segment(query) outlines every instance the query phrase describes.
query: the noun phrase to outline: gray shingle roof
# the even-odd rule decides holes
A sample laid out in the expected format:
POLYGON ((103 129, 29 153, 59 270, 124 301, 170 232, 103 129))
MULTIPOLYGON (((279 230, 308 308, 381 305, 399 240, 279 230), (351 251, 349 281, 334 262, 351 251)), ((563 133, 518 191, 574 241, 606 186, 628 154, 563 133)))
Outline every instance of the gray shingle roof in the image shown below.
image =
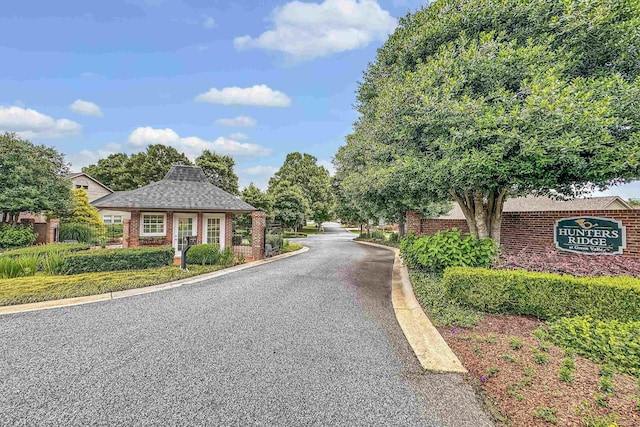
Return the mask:
POLYGON ((244 202, 237 197, 211 184, 200 167, 178 165, 174 165, 162 180, 134 190, 115 192, 92 202, 93 207, 126 210, 142 210, 146 209, 159 210, 183 210, 248 212, 256 210, 254 207, 244 202))
MULTIPOLYGON (((632 209, 624 200, 617 196, 609 196, 586 198, 579 198, 563 201, 556 200, 548 197, 528 195, 530 196, 512 198, 505 201, 503 212, 528 212, 551 211, 601 210, 632 209)), ((447 214, 443 215, 437 218, 444 219, 465 219, 464 215, 458 204, 454 203, 453 209, 447 214)))

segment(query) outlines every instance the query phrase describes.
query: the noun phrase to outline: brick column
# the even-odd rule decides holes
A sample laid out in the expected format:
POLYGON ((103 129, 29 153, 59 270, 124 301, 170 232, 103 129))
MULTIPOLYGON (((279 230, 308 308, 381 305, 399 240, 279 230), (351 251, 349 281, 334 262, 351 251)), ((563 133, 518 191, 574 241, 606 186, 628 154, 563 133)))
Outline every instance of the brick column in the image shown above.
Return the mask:
POLYGON ((167 212, 166 215, 166 231, 165 235, 164 244, 169 246, 173 246, 173 227, 174 223, 173 218, 173 212, 167 212))
POLYGON ((264 234, 266 226, 266 213, 262 211, 255 211, 251 213, 252 223, 252 247, 253 257, 255 260, 264 259, 264 248, 265 244, 264 239, 264 234))
POLYGON ((140 245, 139 241, 140 233, 140 211, 131 211, 131 218, 129 222, 129 240, 128 247, 139 247, 140 245))
POLYGON ((204 220, 203 213, 199 212, 197 215, 196 233, 197 237, 196 242, 198 245, 202 244, 203 240, 203 235, 204 220))
POLYGON ((232 239, 233 235, 233 213, 225 213, 225 230, 224 243, 224 247, 232 247, 233 245, 232 239))
POLYGON ((420 212, 414 211, 408 211, 406 214, 406 229, 407 233, 413 232, 417 235, 421 235, 421 219, 422 217, 420 212))
POLYGON ((129 247, 130 229, 131 220, 129 219, 124 219, 123 222, 123 231, 122 242, 123 248, 125 248, 129 247))
POLYGON ((47 219, 46 236, 46 243, 52 243, 59 242, 60 220, 58 219, 47 219))

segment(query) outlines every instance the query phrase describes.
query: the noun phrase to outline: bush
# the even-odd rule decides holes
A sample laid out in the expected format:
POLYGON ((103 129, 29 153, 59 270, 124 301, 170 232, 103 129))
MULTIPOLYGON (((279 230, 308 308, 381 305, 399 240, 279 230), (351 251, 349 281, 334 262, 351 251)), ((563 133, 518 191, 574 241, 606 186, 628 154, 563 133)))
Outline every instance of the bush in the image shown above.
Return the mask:
POLYGON ((266 235, 266 239, 265 243, 267 244, 271 244, 272 248, 281 248, 283 245, 283 234, 275 233, 269 233, 266 235))
POLYGON ((163 247, 145 248, 134 248, 90 251, 73 253, 65 257, 65 269, 67 274, 75 274, 95 272, 146 269, 164 266, 172 264, 174 255, 174 248, 167 246, 163 247))
POLYGON ((492 261, 497 254, 497 244, 489 238, 479 240, 471 235, 463 236, 458 228, 445 232, 439 232, 431 236, 424 236, 417 238, 412 234, 403 239, 400 244, 401 253, 404 261, 409 267, 435 272, 442 272, 445 268, 466 266, 471 267, 489 267, 492 261))
POLYGON ((53 243, 54 244, 41 245, 24 248, 16 249, 4 252, 1 256, 16 257, 26 255, 36 255, 41 256, 52 253, 63 254, 79 251, 88 250, 90 246, 87 244, 79 243, 75 244, 53 243))
POLYGON ((231 267, 235 265, 236 261, 236 257, 235 255, 232 247, 227 246, 220 254, 219 261, 219 265, 223 266, 224 267, 231 267))
POLYGON ((622 276, 618 277, 579 278, 573 276, 521 271, 501 271, 476 268, 448 268, 444 274, 444 284, 450 297, 456 301, 481 310, 494 313, 506 313, 535 316, 541 319, 557 319, 561 317, 588 316, 602 320, 640 321, 640 279, 622 276))
POLYGON ((15 226, 6 224, 0 226, 0 248, 9 249, 33 245, 37 237, 37 236, 32 227, 20 225, 15 226))
POLYGON ((215 265, 219 262, 221 253, 219 247, 215 245, 205 244, 192 246, 187 253, 187 263, 191 264, 206 265, 215 265))
POLYGON ((612 255, 606 257, 606 263, 589 255, 564 255, 553 249, 549 249, 544 253, 531 253, 525 250, 515 254, 502 254, 495 262, 495 269, 522 270, 563 274, 568 274, 581 277, 612 276, 624 275, 638 277, 640 276, 640 260, 626 256, 612 255))
POLYGON ((119 238, 123 237, 123 224, 119 223, 115 224, 110 224, 105 226, 106 228, 106 233, 108 237, 115 238, 119 238))
POLYGON ((551 338, 554 343, 560 346, 572 349, 577 353, 597 363, 604 362, 614 364, 620 371, 640 377, 640 322, 627 322, 594 320, 590 317, 562 318, 550 324, 551 338))

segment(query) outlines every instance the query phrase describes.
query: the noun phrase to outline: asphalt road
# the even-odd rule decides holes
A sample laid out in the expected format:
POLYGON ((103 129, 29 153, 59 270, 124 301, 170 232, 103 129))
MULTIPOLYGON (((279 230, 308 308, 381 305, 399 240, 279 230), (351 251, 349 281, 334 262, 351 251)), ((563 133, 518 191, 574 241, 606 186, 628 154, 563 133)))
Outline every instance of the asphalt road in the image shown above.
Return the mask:
POLYGON ((423 373, 396 322, 390 302, 391 252, 351 242, 353 235, 329 223, 325 235, 311 236, 302 242, 312 250, 298 256, 188 286, 145 295, 79 306, 0 316, 0 425, 264 425, 305 425, 492 426, 473 393, 459 375, 423 373))

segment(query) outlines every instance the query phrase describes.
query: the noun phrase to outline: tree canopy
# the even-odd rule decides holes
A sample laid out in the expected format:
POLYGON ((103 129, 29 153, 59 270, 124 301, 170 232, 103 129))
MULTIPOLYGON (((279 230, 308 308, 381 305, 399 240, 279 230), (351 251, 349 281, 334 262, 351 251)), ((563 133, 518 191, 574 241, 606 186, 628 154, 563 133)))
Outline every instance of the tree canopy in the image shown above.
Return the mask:
POLYGON ((69 171, 62 155, 53 148, 34 144, 12 133, 2 133, 0 137, 0 210, 3 214, 0 218, 0 222, 16 222, 20 212, 48 212, 59 213, 69 208, 71 201, 71 193, 70 184, 65 176, 69 171))
POLYGON ((161 180, 173 165, 179 164, 184 165, 192 165, 191 161, 182 153, 178 152, 175 148, 159 144, 149 145, 145 151, 129 155, 122 153, 116 153, 98 161, 97 164, 85 167, 81 170, 115 191, 122 191, 131 190, 161 180))
MULTIPOLYGON (((640 78, 640 51, 637 47, 640 24, 640 3, 634 0, 439 0, 402 19, 398 27, 369 66, 358 89, 358 119, 343 151, 368 151, 373 154, 363 167, 365 183, 385 178, 400 193, 396 201, 408 201, 407 207, 417 202, 416 194, 433 201, 455 200, 460 204, 470 229, 477 236, 499 239, 502 208, 506 197, 534 193, 567 198, 635 179, 640 175, 640 78)), ((339 170, 346 153, 338 153, 339 170)))
POLYGON ((288 154, 282 166, 269 181, 268 193, 275 199, 277 194, 291 188, 298 189, 304 200, 305 214, 319 224, 332 218, 334 198, 331 189, 330 175, 327 169, 317 163, 317 158, 307 153, 292 152, 288 154))
POLYGON ((208 150, 204 150, 200 156, 195 161, 196 166, 201 167, 211 183, 216 186, 234 195, 239 195, 238 178, 234 171, 235 162, 232 157, 228 156, 219 155, 208 150))

